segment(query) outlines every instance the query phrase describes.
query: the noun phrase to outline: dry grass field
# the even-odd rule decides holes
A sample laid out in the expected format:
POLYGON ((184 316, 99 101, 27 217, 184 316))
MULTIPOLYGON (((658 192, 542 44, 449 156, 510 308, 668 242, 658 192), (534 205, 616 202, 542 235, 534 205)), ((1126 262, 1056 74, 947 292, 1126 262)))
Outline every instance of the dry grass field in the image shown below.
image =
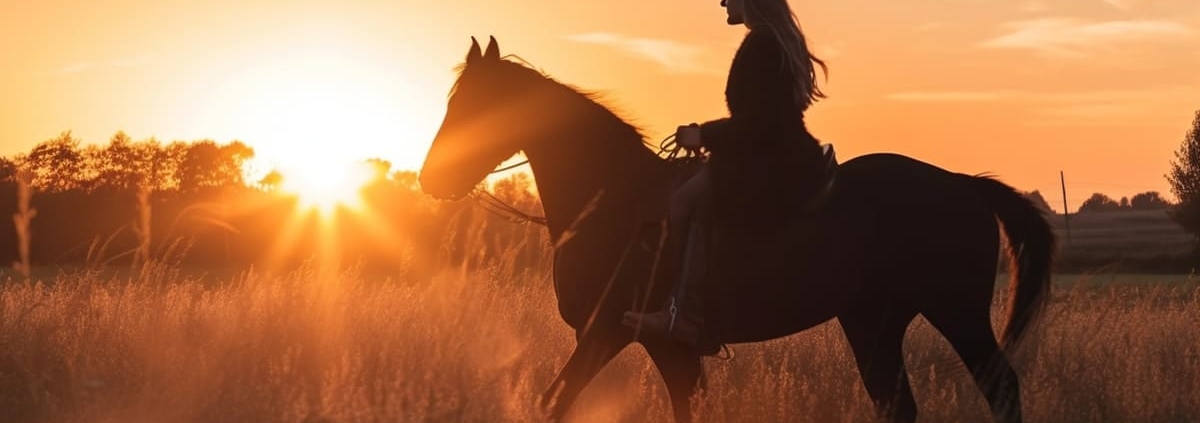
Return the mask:
MULTIPOLYGON (((5 281, 0 291, 0 422, 537 422, 535 399, 574 345, 568 329, 557 317, 547 275, 530 274, 512 279, 449 271, 434 280, 415 281, 366 276, 349 270, 327 275, 310 268, 275 277, 247 272, 232 278, 199 280, 168 268, 151 266, 134 276, 77 272, 35 282, 5 281)), ((1056 287, 1051 308, 1029 347, 1014 358, 1025 394, 1024 408, 1028 422, 1192 422, 1200 419, 1200 283, 1184 278, 1162 283, 1121 282, 1119 275, 1097 284, 1076 276, 1056 287)), ((835 321, 797 335, 758 345, 736 345, 733 360, 708 359, 709 391, 695 406, 703 422, 864 422, 872 415, 848 348, 835 321)), ((911 326, 906 345, 908 367, 924 422, 986 422, 986 407, 970 378, 942 338, 920 319, 911 326)), ((587 391, 572 413, 579 422, 669 421, 665 391, 641 349, 628 348, 587 391)))

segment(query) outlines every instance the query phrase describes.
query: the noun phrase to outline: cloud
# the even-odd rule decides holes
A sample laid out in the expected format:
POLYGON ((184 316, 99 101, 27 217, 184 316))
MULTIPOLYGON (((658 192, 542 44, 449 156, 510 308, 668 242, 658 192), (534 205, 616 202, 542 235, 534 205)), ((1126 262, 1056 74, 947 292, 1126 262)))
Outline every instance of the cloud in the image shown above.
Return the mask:
POLYGON ((1178 99, 1182 93, 1193 93, 1200 89, 1198 85, 1171 85, 1140 89, 1119 89, 1051 92, 997 90, 993 91, 912 91, 891 93, 883 96, 885 100, 920 103, 971 103, 1004 102, 1026 106, 1043 118, 1032 122, 1048 122, 1093 121, 1098 122, 1108 120, 1122 121, 1149 112, 1146 105, 1159 104, 1166 99, 1178 99))
MULTIPOLYGON (((1043 1, 1039 0, 1029 0, 1022 3, 1018 8, 1019 11, 1026 13, 1037 13, 1044 12, 1050 9, 1050 6, 1043 1)), ((1111 1, 1118 1, 1116 0, 1108 0, 1111 1)))
POLYGON ((949 26, 946 22, 935 21, 933 22, 928 22, 917 26, 913 29, 918 32, 925 32, 934 31, 938 30, 943 29, 949 26))
POLYGON ((986 48, 1028 50, 1047 57, 1074 58, 1082 58, 1091 56, 1091 51, 1099 48, 1110 49, 1122 44, 1170 41, 1180 39, 1189 39, 1195 37, 1196 31, 1185 25, 1176 22, 1160 20, 1120 20, 1093 22, 1087 22, 1070 18, 1044 18, 1011 22, 1004 25, 1010 31, 1006 34, 983 41, 979 45, 986 48))
POLYGON ((73 74, 80 73, 97 68, 98 64, 91 62, 79 62, 77 63, 71 64, 63 67, 57 70, 56 73, 61 74, 73 74))
POLYGON ((913 102, 984 102, 1001 100, 1014 97, 1014 93, 1005 91, 909 91, 907 92, 899 92, 886 94, 882 97, 887 100, 913 102))
POLYGON ((1104 103, 1095 103, 1069 104, 1039 109, 1041 115, 1052 118, 1074 119, 1079 120, 1095 120, 1118 119, 1124 116, 1128 116, 1138 108, 1134 105, 1115 102, 1106 102, 1104 103))
POLYGON ((1173 85, 1146 89, 1118 89, 1079 91, 1044 92, 1005 90, 981 91, 910 91, 891 93, 882 96, 886 100, 913 102, 986 102, 1008 100, 1015 100, 1025 102, 1058 103, 1113 102, 1127 102, 1139 100, 1158 98, 1192 90, 1198 88, 1190 85, 1173 85))
POLYGON ((843 56, 845 53, 842 42, 835 44, 816 44, 812 46, 812 54, 823 60, 843 56))
POLYGON ((96 62, 88 61, 73 63, 57 69, 55 73, 62 75, 76 74, 95 70, 115 68, 124 68, 142 66, 150 63, 149 58, 143 57, 134 57, 130 58, 116 59, 104 62, 96 62))
POLYGON ((700 57, 706 50, 701 47, 667 39, 632 37, 613 33, 598 32, 572 35, 565 37, 569 40, 582 43, 601 45, 616 49, 632 56, 659 64, 665 71, 673 73, 720 73, 721 69, 705 66, 700 62, 700 57))
POLYGON ((1114 7, 1125 10, 1130 10, 1135 9, 1148 4, 1155 2, 1157 0, 1102 0, 1106 3, 1114 7))

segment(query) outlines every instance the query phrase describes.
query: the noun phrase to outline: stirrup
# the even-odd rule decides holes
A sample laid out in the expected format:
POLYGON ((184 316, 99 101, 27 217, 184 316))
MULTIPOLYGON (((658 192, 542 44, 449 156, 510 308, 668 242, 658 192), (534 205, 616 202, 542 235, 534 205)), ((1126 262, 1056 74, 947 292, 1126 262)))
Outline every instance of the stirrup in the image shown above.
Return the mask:
POLYGON ((824 205, 830 194, 835 184, 840 166, 834 149, 832 144, 821 144, 822 157, 821 164, 822 169, 821 174, 821 184, 813 195, 804 204, 802 210, 806 212, 814 211, 824 205))
POLYGON ((669 334, 673 333, 674 328, 678 313, 678 308, 676 305, 676 297, 672 295, 668 311, 669 316, 668 326, 666 332, 669 334))

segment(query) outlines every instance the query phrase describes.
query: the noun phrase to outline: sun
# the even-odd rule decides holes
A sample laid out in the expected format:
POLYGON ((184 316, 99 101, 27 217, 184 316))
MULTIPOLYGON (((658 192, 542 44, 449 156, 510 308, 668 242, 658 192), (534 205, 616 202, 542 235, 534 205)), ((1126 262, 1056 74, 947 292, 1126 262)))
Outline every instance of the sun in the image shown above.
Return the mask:
POLYGON ((283 193, 295 196, 302 208, 328 214, 340 208, 359 209, 362 205, 361 193, 373 176, 371 168, 364 162, 353 162, 339 161, 303 167, 292 167, 278 170, 282 178, 279 188, 283 193))
POLYGON ((280 47, 245 56, 244 65, 213 79, 211 93, 206 93, 200 121, 209 127, 225 128, 221 131, 252 146, 261 171, 276 169, 293 178, 293 183, 316 187, 332 183, 309 173, 324 174, 310 166, 332 160, 344 162, 377 158, 390 162, 396 170, 419 168, 443 117, 446 84, 432 82, 428 76, 412 74, 345 41, 329 40, 280 47), (313 179, 312 183, 294 181, 295 178, 313 179))

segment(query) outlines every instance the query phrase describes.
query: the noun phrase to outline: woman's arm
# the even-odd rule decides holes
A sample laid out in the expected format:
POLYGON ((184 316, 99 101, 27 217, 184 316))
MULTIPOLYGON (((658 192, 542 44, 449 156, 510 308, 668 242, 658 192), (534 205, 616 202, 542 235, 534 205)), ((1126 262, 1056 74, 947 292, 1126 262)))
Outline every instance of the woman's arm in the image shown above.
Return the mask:
POLYGON ((701 125, 701 138, 709 149, 715 151, 723 149, 729 144, 745 138, 757 138, 775 133, 791 120, 800 118, 793 87, 796 83, 789 67, 785 65, 783 51, 772 33, 751 33, 732 70, 733 74, 728 100, 731 116, 706 122, 701 125))

